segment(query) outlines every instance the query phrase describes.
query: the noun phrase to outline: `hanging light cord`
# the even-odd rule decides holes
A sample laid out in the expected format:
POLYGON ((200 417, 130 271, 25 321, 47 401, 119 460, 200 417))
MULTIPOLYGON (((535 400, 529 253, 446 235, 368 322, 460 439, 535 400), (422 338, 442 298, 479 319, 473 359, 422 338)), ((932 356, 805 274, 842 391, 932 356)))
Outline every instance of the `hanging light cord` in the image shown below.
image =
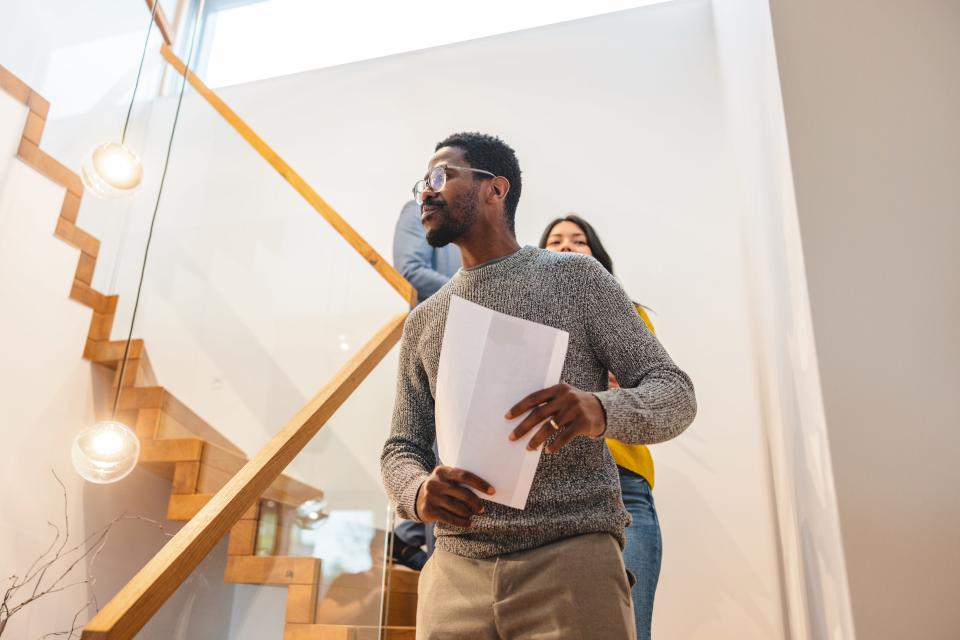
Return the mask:
POLYGON ((124 124, 121 137, 121 144, 125 143, 127 131, 135 101, 136 96, 145 62, 146 55, 149 41, 158 8, 160 4, 160 0, 153 0, 153 4, 147 30, 139 65, 131 98, 124 124))
MULTIPOLYGON (((119 373, 112 414, 112 419, 116 419, 120 396, 123 386, 134 327, 141 296, 148 257, 167 173, 175 135, 188 77, 190 72, 190 66, 200 22, 202 18, 205 0, 199 0, 197 11, 189 48, 170 135, 168 142, 154 209, 151 219, 140 272, 138 285, 119 373)), ((154 12, 160 1, 154 0, 154 12)))

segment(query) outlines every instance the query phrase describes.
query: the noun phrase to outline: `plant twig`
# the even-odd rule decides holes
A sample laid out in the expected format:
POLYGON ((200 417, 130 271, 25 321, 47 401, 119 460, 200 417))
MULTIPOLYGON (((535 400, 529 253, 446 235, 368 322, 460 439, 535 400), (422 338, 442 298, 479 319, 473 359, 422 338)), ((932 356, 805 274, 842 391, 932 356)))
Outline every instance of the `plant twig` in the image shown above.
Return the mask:
POLYGON ((161 522, 138 515, 131 516, 121 513, 99 529, 92 532, 76 545, 68 548, 70 537, 68 497, 66 487, 55 472, 50 470, 63 491, 64 509, 63 530, 51 522, 46 523, 54 529, 54 537, 49 545, 31 564, 22 576, 15 574, 5 579, 6 589, 0 602, 0 637, 11 617, 27 606, 46 596, 86 584, 90 589, 91 599, 74 614, 70 629, 48 633, 40 639, 66 635, 69 640, 77 630, 83 628, 77 622, 83 612, 92 605, 99 612, 99 602, 92 588, 96 581, 92 571, 96 561, 105 547, 114 526, 121 520, 135 520, 154 525, 164 536, 173 537, 172 533, 167 532, 161 522), (63 583, 85 559, 88 566, 88 578, 67 583, 63 583), (58 563, 65 564, 65 568, 55 574, 55 578, 44 585, 45 579, 58 563), (29 596, 18 601, 17 596, 21 589, 27 588, 34 583, 29 596))

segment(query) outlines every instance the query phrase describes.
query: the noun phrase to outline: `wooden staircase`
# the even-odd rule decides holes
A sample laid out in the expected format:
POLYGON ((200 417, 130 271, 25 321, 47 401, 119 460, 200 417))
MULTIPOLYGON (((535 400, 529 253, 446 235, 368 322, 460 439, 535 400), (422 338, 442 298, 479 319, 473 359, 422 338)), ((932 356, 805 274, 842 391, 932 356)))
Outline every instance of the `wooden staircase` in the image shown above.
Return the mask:
MULTIPOLYGON (((172 490, 168 503, 167 518, 172 521, 186 521, 193 517, 247 461, 247 456, 169 391, 157 385, 143 340, 131 341, 125 370, 121 378, 125 341, 96 340, 88 339, 84 357, 114 371, 114 389, 122 384, 117 418, 125 424, 133 425, 141 444, 140 465, 171 480, 172 490)), ((255 555, 260 506, 259 502, 231 529, 227 550, 228 555, 224 578, 227 583, 284 586, 288 591, 285 619, 285 640, 379 639, 377 627, 322 623, 325 598, 351 596, 360 599, 373 592, 371 577, 355 579, 353 587, 349 583, 352 576, 341 577, 329 584, 324 584, 320 558, 301 556, 255 555)), ((401 568, 391 568, 389 593, 387 599, 388 638, 414 638, 418 573, 401 568)), ((294 507, 308 500, 323 497, 322 491, 286 476, 279 476, 261 498, 294 507)), ((105 327, 113 322, 111 313, 108 320, 100 320, 105 327)), ((383 569, 381 565, 370 572, 376 575, 383 569)))
MULTIPOLYGON (((78 175, 38 148, 50 104, 5 68, 0 65, 0 88, 27 106, 29 111, 18 153, 18 158, 66 190, 53 234, 81 252, 68 297, 91 309, 91 319, 82 357, 114 372, 113 390, 121 386, 116 418, 135 430, 141 444, 140 465, 172 481, 166 517, 173 521, 187 521, 197 514, 248 460, 243 452, 164 387, 158 385, 143 340, 115 341, 110 339, 119 296, 99 292, 91 286, 101 242, 76 224, 84 188, 78 175)), ((286 640, 319 640, 414 639, 414 631, 418 572, 390 567, 386 597, 386 629, 381 636, 379 627, 321 623, 323 601, 320 594, 339 589, 339 595, 350 594, 349 576, 338 578, 339 583, 324 584, 319 558, 255 554, 260 511, 259 501, 232 527, 228 542, 228 556, 224 579, 229 583, 285 586, 288 591, 284 635, 286 640)), ((279 476, 263 494, 261 499, 292 506, 323 496, 322 491, 287 476, 279 476)), ((362 590, 353 585, 358 597, 362 590)))

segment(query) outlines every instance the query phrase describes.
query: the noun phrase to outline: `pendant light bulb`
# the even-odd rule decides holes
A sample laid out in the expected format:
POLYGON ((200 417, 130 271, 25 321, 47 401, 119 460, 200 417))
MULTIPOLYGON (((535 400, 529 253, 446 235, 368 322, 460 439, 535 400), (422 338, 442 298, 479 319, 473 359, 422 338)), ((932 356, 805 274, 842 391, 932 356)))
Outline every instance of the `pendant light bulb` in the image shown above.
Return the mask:
POLYGON ((84 161, 81 172, 84 184, 94 193, 102 198, 113 199, 128 197, 136 193, 142 183, 143 169, 139 157, 122 143, 111 142, 102 144, 91 149, 84 161))
POLYGON ((136 435, 131 429, 116 421, 103 421, 81 432, 74 440, 71 455, 73 464, 77 472, 87 481, 98 484, 106 484, 118 481, 127 476, 136 466, 140 451, 140 444, 136 435))

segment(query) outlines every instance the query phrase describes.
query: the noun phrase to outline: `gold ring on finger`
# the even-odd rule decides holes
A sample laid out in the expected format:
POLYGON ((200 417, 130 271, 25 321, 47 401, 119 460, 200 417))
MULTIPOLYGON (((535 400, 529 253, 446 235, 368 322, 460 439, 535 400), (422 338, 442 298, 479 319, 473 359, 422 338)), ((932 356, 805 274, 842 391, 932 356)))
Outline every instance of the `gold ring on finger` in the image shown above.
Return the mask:
POLYGON ((562 427, 557 423, 553 417, 549 418, 549 423, 554 431, 559 431, 562 427))

